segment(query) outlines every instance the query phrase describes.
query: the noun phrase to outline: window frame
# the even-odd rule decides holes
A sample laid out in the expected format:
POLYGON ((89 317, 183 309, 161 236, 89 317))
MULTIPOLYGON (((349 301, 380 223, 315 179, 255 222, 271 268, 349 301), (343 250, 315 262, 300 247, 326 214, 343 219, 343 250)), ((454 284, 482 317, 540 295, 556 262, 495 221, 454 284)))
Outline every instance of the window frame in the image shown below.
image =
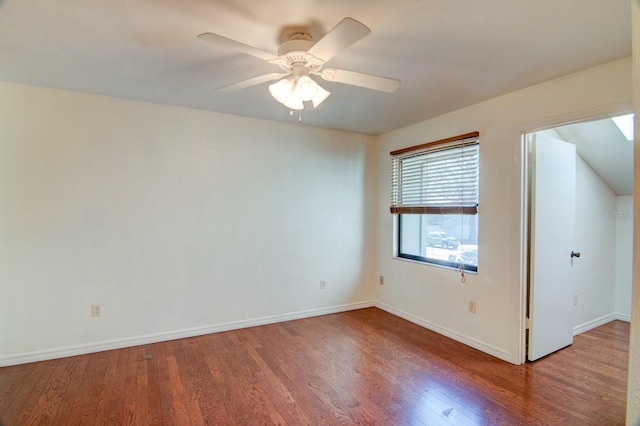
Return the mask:
MULTIPOLYGON (((456 260, 446 260, 426 257, 420 254, 405 253, 402 249, 403 223, 403 215, 449 215, 462 216, 470 214, 478 217, 479 187, 479 132, 472 132, 467 134, 397 150, 390 153, 393 162, 392 171, 392 192, 392 204, 390 210, 393 215, 397 216, 394 221, 395 241, 394 257, 399 259, 406 260, 448 269, 458 270, 462 268, 464 271, 476 274, 478 270, 477 254, 478 250, 477 242, 478 230, 476 222, 476 264, 460 263, 456 260), (420 151, 425 154, 432 152, 460 147, 468 145, 477 145, 477 174, 476 205, 471 208, 467 205, 440 208, 423 206, 413 207, 399 206, 394 203, 398 200, 398 195, 395 191, 398 183, 394 181, 398 178, 395 166, 397 157, 416 151, 420 151)), ((422 155, 419 152, 415 155, 422 155)), ((419 240, 422 242, 422 235, 419 240)))

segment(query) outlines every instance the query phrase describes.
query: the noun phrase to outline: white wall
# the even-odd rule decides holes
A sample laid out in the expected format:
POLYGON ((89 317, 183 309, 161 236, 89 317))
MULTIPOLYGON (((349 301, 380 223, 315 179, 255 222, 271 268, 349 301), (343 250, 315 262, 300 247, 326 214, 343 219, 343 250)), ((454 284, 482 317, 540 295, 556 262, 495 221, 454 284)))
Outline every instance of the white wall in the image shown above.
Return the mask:
POLYGON ((578 303, 574 308, 574 331, 580 333, 615 319, 616 289, 616 195, 578 154, 576 161, 576 227, 575 250, 581 252, 581 257, 574 260, 575 292, 578 296, 578 303))
MULTIPOLYGON (((633 257, 631 318, 627 400, 626 424, 636 426, 640 423, 640 257, 637 253, 640 247, 640 219, 634 215, 633 246, 636 253, 633 257)), ((640 129, 640 2, 631 0, 632 20, 633 76, 633 102, 636 113, 634 125, 635 129, 640 129)), ((634 143, 634 192, 635 196, 633 202, 634 212, 640 210, 640 184, 640 131, 636 131, 634 143)))
POLYGON ((627 111, 631 103, 631 57, 544 83, 472 106, 380 136, 378 171, 378 275, 385 275, 385 285, 376 287, 378 304, 383 308, 513 363, 522 363, 523 300, 520 251, 521 247, 521 133, 590 117, 598 114, 627 111), (480 182, 479 269, 477 275, 467 275, 466 283, 461 283, 457 272, 430 266, 393 259, 394 229, 392 216, 388 212, 390 188, 389 175, 391 150, 466 133, 475 130, 480 132, 480 182), (470 314, 467 309, 469 300, 477 300, 477 314, 470 314))
POLYGON ((630 321, 631 317, 632 272, 633 252, 633 223, 634 219, 637 215, 633 208, 633 196, 618 196, 616 199, 616 294, 615 311, 618 318, 623 320, 630 321))
POLYGON ((606 110, 618 112, 629 108, 631 59, 627 58, 474 105, 379 137, 376 150, 371 137, 83 94, 0 82, 0 363, 11 363, 167 338, 368 305, 377 289, 377 305, 506 360, 519 363, 523 295, 520 284, 520 132, 562 123, 606 110), (480 264, 478 275, 468 275, 464 285, 455 271, 392 259, 393 227, 388 208, 390 150, 474 130, 481 132, 480 264), (102 303, 103 317, 90 318, 89 306, 102 303), (467 313, 468 300, 477 300, 477 314, 467 313), (281 207, 292 199, 304 201, 285 211, 281 207), (385 286, 374 285, 378 275, 385 275, 385 286), (327 290, 319 291, 319 280, 327 281, 327 290))
POLYGON ((145 103, 0 82, 0 365, 15 363, 347 309, 372 304, 375 267, 375 182, 376 150, 370 148, 374 138, 359 135, 145 103), (90 318, 91 304, 102 304, 102 318, 90 318), (319 290, 319 280, 326 280, 326 290, 319 290))

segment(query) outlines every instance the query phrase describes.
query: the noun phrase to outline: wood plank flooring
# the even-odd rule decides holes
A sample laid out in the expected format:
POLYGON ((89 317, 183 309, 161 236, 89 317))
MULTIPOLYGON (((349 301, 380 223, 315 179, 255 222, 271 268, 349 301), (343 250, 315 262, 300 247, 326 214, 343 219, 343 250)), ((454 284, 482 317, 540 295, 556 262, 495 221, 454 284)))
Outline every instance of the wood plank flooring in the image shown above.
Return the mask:
POLYGON ((629 323, 615 321, 575 337, 574 345, 533 363, 516 367, 380 310, 371 308, 355 311, 154 344, 30 364, 0 368, 0 425, 335 425, 340 424, 413 425, 623 425, 625 416, 629 323))

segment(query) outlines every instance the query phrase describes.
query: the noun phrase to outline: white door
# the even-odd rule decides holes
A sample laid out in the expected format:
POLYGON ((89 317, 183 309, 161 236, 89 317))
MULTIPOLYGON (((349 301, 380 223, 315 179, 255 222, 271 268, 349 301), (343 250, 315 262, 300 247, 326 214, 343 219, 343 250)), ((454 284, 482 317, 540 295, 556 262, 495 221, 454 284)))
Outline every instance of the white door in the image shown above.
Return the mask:
POLYGON ((575 258, 572 254, 575 238, 575 220, 576 154, 575 145, 539 134, 533 135, 531 161, 531 228, 529 308, 528 360, 533 361, 571 344, 573 340, 573 303, 574 283, 572 265, 575 258))

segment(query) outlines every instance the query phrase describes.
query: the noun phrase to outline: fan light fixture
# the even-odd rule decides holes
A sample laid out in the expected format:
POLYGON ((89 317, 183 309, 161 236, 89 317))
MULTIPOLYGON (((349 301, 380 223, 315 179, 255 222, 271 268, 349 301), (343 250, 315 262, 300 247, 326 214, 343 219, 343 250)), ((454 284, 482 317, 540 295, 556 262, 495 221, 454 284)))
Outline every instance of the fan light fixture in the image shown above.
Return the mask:
POLYGON ((315 109, 331 94, 317 84, 314 80, 304 74, 303 76, 296 78, 288 77, 280 80, 276 83, 270 85, 269 90, 274 99, 281 103, 292 110, 300 110, 304 109, 304 102, 311 101, 315 109))

